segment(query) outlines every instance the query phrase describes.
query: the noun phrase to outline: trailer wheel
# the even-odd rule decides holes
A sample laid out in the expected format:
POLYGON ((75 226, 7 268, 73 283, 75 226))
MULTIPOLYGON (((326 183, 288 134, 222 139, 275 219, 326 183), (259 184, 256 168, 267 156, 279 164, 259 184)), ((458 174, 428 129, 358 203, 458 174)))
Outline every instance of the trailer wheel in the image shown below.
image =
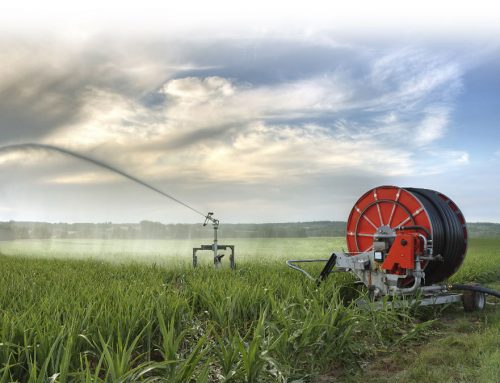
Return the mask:
POLYGON ((486 297, 484 293, 475 291, 463 291, 463 304, 465 312, 481 311, 485 308, 486 297))

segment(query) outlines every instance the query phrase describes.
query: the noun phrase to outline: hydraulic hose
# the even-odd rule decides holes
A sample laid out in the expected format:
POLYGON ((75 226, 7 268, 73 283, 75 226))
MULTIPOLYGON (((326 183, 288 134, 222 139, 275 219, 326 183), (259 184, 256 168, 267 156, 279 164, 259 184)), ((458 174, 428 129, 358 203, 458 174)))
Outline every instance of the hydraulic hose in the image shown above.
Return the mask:
POLYGON ((480 292, 489 295, 499 298, 500 298, 500 291, 493 290, 482 286, 473 285, 459 284, 453 284, 450 289, 453 290, 460 290, 464 291, 464 290, 480 292))

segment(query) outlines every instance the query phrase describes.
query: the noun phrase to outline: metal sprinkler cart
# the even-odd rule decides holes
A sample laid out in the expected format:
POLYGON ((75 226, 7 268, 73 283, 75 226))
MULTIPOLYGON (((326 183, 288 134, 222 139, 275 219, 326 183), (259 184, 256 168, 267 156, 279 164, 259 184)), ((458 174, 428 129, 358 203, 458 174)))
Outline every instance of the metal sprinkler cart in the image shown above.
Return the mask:
POLYGON ((198 251, 213 251, 214 266, 219 269, 222 265, 221 261, 225 254, 219 254, 219 250, 225 250, 229 249, 231 252, 229 256, 230 267, 233 271, 235 268, 235 260, 234 258, 235 254, 234 245, 226 245, 218 243, 218 236, 219 220, 213 217, 213 212, 209 212, 205 218, 204 227, 211 221, 214 231, 214 239, 212 244, 206 245, 202 245, 199 247, 193 248, 193 267, 197 267, 198 263, 198 259, 197 254, 198 251))

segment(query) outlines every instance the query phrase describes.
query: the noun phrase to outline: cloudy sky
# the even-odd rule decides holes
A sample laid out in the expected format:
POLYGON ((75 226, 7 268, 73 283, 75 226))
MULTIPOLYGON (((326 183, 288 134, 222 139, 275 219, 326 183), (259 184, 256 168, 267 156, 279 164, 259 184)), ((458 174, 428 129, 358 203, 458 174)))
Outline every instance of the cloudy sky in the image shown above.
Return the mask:
MULTIPOLYGON (((372 186, 390 184, 436 189, 450 196, 462 209, 469 221, 500 221, 500 35, 491 10, 481 6, 479 15, 446 2, 439 8, 429 2, 409 9, 397 8, 397 2, 380 2, 386 6, 367 8, 357 2, 349 8, 321 8, 315 1, 279 6, 259 2, 242 10, 223 2, 204 6, 190 2, 170 9, 145 1, 139 6, 119 3, 105 7, 91 1, 70 10, 57 2, 30 7, 10 6, 2 9, 0 33, 0 146, 28 142, 56 145, 102 160, 147 181, 202 211, 213 211, 225 222, 267 222, 321 220, 345 220, 356 199, 372 186)), ((55 154, 38 151, 13 151, 0 154, 0 220, 89 221, 135 222, 146 219, 168 222, 199 222, 200 216, 177 204, 97 167, 55 154)))

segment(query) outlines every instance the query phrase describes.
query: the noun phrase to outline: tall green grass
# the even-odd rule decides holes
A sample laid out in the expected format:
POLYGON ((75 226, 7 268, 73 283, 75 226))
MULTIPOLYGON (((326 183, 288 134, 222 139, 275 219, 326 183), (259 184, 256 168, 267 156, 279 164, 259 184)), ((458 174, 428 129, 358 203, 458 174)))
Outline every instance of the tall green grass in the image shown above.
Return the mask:
MULTIPOLYGON (((286 268, 282 261, 262 253, 260 257, 241 259, 235 272, 226 269, 216 270, 208 266, 195 269, 181 265, 160 266, 143 263, 116 264, 95 260, 69 260, 0 256, 0 382, 132 382, 143 381, 182 382, 308 382, 324 371, 358 369, 361 362, 375 352, 424 335, 426 324, 414 320, 409 309, 395 309, 388 305, 384 309, 360 308, 350 302, 352 278, 348 274, 335 275, 319 288, 299 274, 286 268)), ((487 278, 498 278, 498 269, 492 274, 485 263, 481 263, 477 276, 487 278)), ((476 270, 468 262, 465 270, 476 270)), ((476 262, 476 254, 470 258, 476 262)))
POLYGON ((482 238, 480 239, 474 239, 470 240, 469 247, 464 263, 455 275, 451 279, 452 282, 456 282, 471 281, 484 283, 495 282, 500 282, 500 239, 496 238, 482 238))

